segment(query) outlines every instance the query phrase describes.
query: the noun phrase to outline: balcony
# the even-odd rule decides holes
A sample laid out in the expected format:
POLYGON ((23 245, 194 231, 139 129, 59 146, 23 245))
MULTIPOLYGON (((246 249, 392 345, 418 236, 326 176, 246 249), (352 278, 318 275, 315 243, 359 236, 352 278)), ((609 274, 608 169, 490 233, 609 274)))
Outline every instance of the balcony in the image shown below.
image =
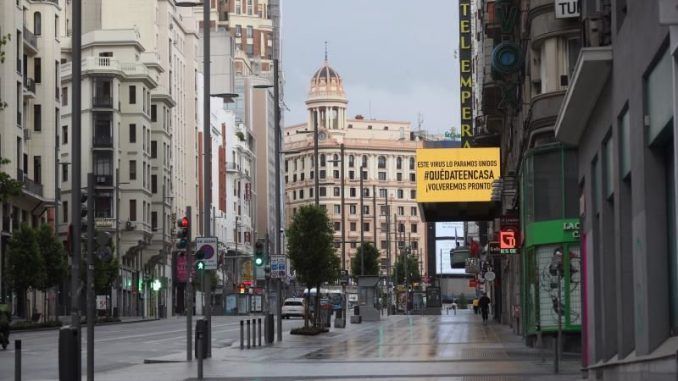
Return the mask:
POLYGON ((30 31, 24 26, 23 31, 24 50, 27 55, 32 56, 37 54, 38 50, 37 37, 30 31))
POLYGON ((113 98, 109 95, 98 95, 93 97, 92 102, 92 106, 96 108, 112 108, 113 106, 113 98))
POLYGON ((35 98, 36 85, 34 80, 31 78, 24 78, 23 85, 24 89, 24 93, 23 93, 25 98, 35 98))
POLYGON ((94 138, 93 144, 94 148, 113 148, 113 138, 112 136, 102 135, 95 135, 94 138))
POLYGON ((23 184, 22 189, 26 192, 42 197, 43 195, 43 185, 36 182, 28 178, 23 171, 19 169, 17 173, 17 180, 23 184))
POLYGON ((227 172, 237 173, 240 172, 240 167, 237 163, 231 162, 226 162, 226 168, 227 172))

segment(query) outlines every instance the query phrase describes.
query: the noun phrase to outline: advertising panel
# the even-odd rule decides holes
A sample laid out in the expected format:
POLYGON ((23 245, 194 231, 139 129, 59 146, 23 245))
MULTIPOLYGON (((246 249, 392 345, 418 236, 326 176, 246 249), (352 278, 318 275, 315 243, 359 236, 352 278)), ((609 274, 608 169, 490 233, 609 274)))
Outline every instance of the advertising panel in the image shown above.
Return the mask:
POLYGON ((500 148, 434 148, 432 149, 417 149, 417 167, 416 171, 417 187, 417 202, 421 203, 436 202, 490 202, 492 195, 492 184, 500 178, 500 148))
POLYGON ((459 50, 460 81, 461 141, 462 147, 467 148, 471 147, 473 139, 473 102, 472 47, 473 36, 472 32, 471 23, 472 14, 471 9, 471 0, 459 0, 459 50))

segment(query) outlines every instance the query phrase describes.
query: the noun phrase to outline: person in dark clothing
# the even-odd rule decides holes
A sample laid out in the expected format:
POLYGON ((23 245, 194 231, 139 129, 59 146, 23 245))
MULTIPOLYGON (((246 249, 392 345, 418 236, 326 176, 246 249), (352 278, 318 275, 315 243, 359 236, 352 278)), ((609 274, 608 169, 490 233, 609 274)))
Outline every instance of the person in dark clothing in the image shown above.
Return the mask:
POLYGON ((483 294, 479 301, 479 308, 480 308, 483 321, 483 324, 487 324, 488 317, 489 313, 489 305, 491 301, 489 297, 488 297, 486 293, 483 293, 483 294))
POLYGON ((0 304, 0 344, 4 350, 9 343, 10 326, 11 316, 8 304, 0 304))

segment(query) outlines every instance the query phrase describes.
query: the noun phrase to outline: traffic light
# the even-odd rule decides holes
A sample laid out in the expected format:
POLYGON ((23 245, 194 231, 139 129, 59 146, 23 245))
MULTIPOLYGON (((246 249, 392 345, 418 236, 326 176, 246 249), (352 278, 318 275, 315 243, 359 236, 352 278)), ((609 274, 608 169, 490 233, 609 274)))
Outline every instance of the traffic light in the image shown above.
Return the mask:
POLYGON ((205 266, 204 261, 202 260, 196 260, 194 264, 194 267, 196 271, 200 271, 204 270, 205 266))
POLYGON ((175 246, 177 250, 186 250, 189 244, 191 235, 190 226, 190 220, 188 216, 184 216, 177 221, 177 238, 175 246))
POLYGON ((84 239, 87 237, 88 225, 88 212, 89 214, 88 205, 88 196, 87 192, 82 191, 80 200, 81 204, 81 216, 80 214, 81 221, 81 238, 84 239))
POLYGON ((255 244, 254 257, 254 262, 255 266, 259 267, 263 266, 264 262, 265 249, 264 248, 264 241, 262 240, 258 240, 255 244))

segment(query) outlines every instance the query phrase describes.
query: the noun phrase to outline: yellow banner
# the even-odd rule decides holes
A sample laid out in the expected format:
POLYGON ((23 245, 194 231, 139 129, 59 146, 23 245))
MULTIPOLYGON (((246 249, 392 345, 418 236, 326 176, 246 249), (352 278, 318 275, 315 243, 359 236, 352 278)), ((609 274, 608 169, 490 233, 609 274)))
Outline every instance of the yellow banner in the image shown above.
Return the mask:
POLYGON ((500 179, 500 148, 432 148, 430 149, 417 149, 416 159, 417 163, 416 175, 417 183, 417 202, 421 203, 436 202, 487 202, 491 201, 493 181, 500 179))

